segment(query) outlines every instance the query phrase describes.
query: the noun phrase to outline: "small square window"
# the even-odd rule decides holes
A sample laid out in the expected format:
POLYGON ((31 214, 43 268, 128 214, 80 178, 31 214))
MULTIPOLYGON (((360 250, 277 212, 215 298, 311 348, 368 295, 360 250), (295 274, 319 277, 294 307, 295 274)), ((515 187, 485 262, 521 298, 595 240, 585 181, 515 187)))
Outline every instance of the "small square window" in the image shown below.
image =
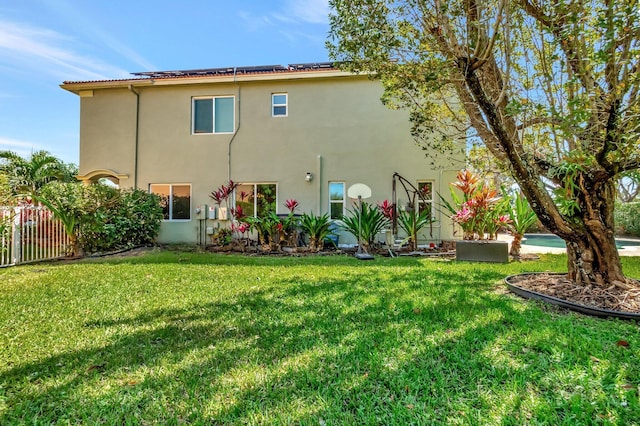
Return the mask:
POLYGON ((288 114, 288 93, 273 93, 272 96, 272 117, 286 117, 288 114))

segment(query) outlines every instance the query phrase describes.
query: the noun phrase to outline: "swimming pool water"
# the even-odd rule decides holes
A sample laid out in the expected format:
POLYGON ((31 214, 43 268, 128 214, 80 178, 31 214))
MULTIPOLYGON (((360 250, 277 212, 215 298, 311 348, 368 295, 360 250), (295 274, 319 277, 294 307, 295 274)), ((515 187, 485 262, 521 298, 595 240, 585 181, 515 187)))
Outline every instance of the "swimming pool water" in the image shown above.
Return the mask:
MULTIPOLYGON (((562 239, 555 235, 525 234, 525 237, 522 243, 524 245, 529 245, 546 247, 555 248, 566 248, 566 244, 562 239)), ((640 240, 616 239, 616 244, 619 249, 625 246, 640 246, 640 240)))

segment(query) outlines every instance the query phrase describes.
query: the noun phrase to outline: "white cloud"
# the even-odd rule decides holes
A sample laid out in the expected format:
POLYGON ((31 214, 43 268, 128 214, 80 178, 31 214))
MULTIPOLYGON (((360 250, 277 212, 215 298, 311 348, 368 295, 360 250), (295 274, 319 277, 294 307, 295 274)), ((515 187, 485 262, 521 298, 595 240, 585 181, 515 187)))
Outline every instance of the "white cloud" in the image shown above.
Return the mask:
POLYGON ((0 64, 16 68, 21 67, 31 72, 44 73, 54 76, 61 80, 84 80, 103 79, 128 76, 127 72, 118 68, 105 63, 99 59, 83 55, 75 51, 70 45, 74 40, 59 33, 48 29, 0 19, 0 64))
POLYGON ((326 24, 328 21, 329 9, 328 0, 287 0, 287 9, 286 14, 295 18, 299 21, 316 24, 326 24))
POLYGON ((44 0, 44 4, 49 7, 51 11, 55 13, 62 19, 69 23, 85 38, 91 39, 109 48, 114 52, 145 70, 154 70, 157 68, 135 51, 123 43, 114 36, 104 30, 96 23, 95 16, 90 16, 81 12, 81 8, 71 4, 67 1, 63 0, 44 0))
POLYGON ((32 152, 44 149, 47 149, 40 144, 33 142, 23 141, 7 138, 0 136, 0 151, 12 151, 24 157, 30 156, 32 152))
POLYGON ((278 25, 282 23, 299 26, 305 24, 328 24, 329 9, 328 0, 286 0, 284 7, 280 10, 266 15, 256 16, 245 11, 238 12, 238 16, 245 22, 246 29, 250 31, 255 31, 266 27, 278 25))

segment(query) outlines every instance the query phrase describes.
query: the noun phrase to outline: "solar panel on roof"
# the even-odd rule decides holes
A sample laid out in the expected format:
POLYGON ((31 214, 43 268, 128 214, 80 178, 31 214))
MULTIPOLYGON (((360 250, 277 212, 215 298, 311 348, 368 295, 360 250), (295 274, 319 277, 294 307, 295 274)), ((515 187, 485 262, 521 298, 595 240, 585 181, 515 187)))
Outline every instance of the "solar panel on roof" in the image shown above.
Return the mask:
POLYGON ((243 74, 250 73, 269 72, 293 70, 329 69, 334 68, 334 64, 330 62, 321 62, 317 63, 312 63, 290 64, 286 67, 278 65, 245 66, 239 67, 231 67, 184 70, 135 72, 131 74, 138 76, 142 76, 154 78, 159 78, 193 76, 222 75, 243 74))

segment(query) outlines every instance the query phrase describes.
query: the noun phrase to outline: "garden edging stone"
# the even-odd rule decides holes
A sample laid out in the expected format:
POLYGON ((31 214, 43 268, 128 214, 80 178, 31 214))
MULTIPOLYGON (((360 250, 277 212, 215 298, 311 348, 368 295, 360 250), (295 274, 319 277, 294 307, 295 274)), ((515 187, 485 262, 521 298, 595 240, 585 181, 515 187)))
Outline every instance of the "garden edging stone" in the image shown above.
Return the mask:
MULTIPOLYGON (((510 281, 517 277, 539 275, 544 273, 523 273, 508 276, 504 279, 510 291, 526 299, 531 299, 540 300, 552 304, 577 312, 602 318, 615 318, 631 320, 640 320, 640 313, 625 312, 599 308, 580 304, 529 290, 520 287, 510 281)), ((567 275, 563 273, 550 274, 545 272, 544 274, 551 275, 567 275)))

